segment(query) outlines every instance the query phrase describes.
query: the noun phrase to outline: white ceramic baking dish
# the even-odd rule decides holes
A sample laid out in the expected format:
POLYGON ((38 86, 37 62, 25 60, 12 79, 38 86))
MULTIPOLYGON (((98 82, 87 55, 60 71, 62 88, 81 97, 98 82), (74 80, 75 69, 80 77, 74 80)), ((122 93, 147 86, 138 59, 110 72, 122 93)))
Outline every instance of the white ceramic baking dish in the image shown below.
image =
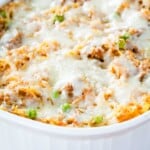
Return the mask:
POLYGON ((72 128, 60 127, 49 125, 17 116, 0 110, 0 150, 150 150, 150 111, 136 118, 123 123, 103 127, 91 128, 72 128))

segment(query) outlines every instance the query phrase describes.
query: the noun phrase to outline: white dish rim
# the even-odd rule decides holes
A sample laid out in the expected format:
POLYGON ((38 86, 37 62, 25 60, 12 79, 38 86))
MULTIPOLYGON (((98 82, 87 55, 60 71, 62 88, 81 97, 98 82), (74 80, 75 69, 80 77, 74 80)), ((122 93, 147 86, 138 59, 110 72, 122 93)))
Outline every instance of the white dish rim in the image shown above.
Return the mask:
POLYGON ((41 132, 42 134, 59 136, 72 137, 76 138, 81 137, 85 137, 85 138, 98 136, 101 137, 108 136, 120 133, 121 132, 126 132, 128 129, 128 131, 134 128, 134 129, 140 126, 141 126, 147 122, 150 122, 150 111, 147 112, 139 116, 124 122, 106 126, 101 127, 87 128, 82 128, 64 127, 58 126, 46 124, 47 123, 42 123, 38 121, 31 120, 23 117, 18 116, 2 110, 0 110, 0 119, 5 122, 15 126, 28 129, 35 132, 41 132))

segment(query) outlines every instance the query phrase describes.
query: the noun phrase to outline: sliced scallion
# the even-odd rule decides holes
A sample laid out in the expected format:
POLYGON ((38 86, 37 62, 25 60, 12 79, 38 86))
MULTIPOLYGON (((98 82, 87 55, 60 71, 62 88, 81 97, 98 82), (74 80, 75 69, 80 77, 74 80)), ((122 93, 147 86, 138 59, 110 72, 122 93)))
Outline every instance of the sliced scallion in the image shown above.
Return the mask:
POLYGON ((103 122, 103 116, 98 116, 100 115, 93 117, 91 121, 92 124, 99 124, 103 122))
POLYGON ((52 94, 52 98, 55 99, 59 98, 60 96, 60 92, 58 91, 53 91, 52 94))
POLYGON ((53 23, 58 22, 60 23, 64 21, 65 19, 64 15, 55 15, 54 20, 53 18, 53 23))
POLYGON ((31 119, 36 119, 37 115, 37 113, 36 109, 31 109, 27 110, 27 117, 31 119))
POLYGON ((66 112, 70 110, 71 109, 71 105, 68 103, 64 103, 61 107, 63 112, 66 112))

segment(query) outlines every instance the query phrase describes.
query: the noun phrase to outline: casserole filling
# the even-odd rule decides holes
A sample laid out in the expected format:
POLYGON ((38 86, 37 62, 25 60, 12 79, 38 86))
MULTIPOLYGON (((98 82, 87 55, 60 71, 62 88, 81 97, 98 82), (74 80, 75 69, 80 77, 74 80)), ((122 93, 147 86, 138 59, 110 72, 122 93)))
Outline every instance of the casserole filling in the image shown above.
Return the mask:
POLYGON ((18 0, 7 3, 0 7, 0 109, 25 117, 50 124, 62 126, 81 127, 91 127, 108 125, 125 121, 142 114, 150 109, 150 0, 85 0, 44 0, 18 0))

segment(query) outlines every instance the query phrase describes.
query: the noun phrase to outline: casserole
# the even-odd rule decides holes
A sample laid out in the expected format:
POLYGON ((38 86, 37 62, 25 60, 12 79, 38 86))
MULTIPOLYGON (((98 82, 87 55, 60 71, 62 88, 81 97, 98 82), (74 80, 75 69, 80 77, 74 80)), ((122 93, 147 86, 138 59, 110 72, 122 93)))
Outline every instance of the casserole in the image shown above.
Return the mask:
MULTIPOLYGON (((148 0, 138 1, 115 0, 115 1, 82 0, 72 1, 67 0, 45 1, 46 2, 31 0, 33 1, 16 1, 10 2, 0 8, 0 46, 1 50, 0 55, 0 75, 1 79, 0 86, 0 109, 34 120, 46 123, 49 125, 43 124, 15 116, 11 114, 1 111, 1 116, 4 126, 11 124, 13 128, 18 127, 19 133, 29 140, 24 146, 16 144, 17 139, 12 138, 13 149, 39 149, 44 145, 46 149, 71 149, 91 149, 120 149, 121 143, 125 140, 126 149, 142 149, 141 145, 145 149, 149 149, 149 133, 145 133, 144 130, 149 129, 150 89, 150 46, 149 41, 150 29, 149 24, 150 4, 148 0), (144 134, 146 140, 140 145, 135 146, 144 134), (41 141, 36 144, 33 139, 41 141), (53 126, 51 125, 63 126, 67 128, 53 126), (130 140, 134 134, 134 140, 130 140), (93 129, 88 127, 99 127, 93 129), (28 131, 33 131, 33 135, 28 131), (29 133, 29 137, 25 133, 29 133), (49 142, 44 144, 45 141, 49 142), (81 139, 83 140, 81 145, 81 139), (31 140, 33 144, 29 142, 31 140)), ((21 143, 21 139, 16 130, 8 127, 9 132, 13 138, 13 132, 14 130, 21 143)), ((10 149, 10 145, 3 149, 10 149)), ((2 133, 5 131, 2 125, 2 133)))

